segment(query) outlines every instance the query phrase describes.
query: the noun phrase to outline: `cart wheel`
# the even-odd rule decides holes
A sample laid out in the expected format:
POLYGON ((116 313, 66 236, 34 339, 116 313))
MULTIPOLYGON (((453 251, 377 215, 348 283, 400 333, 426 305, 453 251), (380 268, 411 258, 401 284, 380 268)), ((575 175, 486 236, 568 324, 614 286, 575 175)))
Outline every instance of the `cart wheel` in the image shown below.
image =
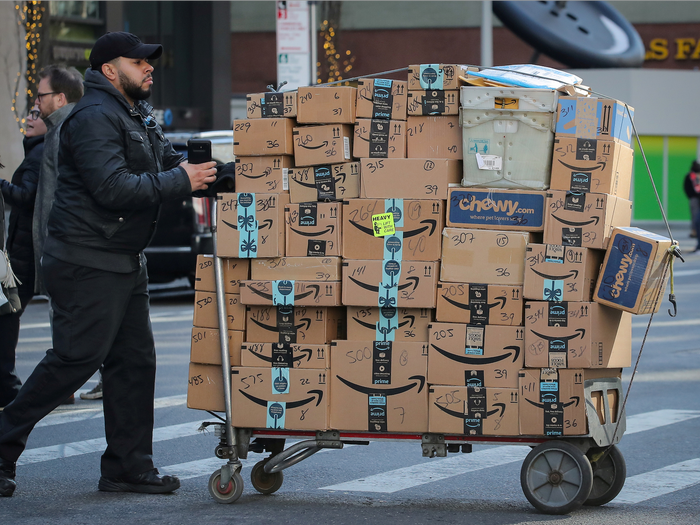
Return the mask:
POLYGON ((263 494, 271 494, 277 491, 282 486, 284 478, 282 471, 269 474, 264 471, 264 467, 269 458, 255 464, 251 472, 251 481, 254 489, 263 494))
POLYGON ((592 468, 588 459, 578 448, 564 441, 550 441, 541 444, 532 450, 524 460, 521 470, 521 484, 524 494, 530 503, 541 512, 549 514, 566 514, 581 507, 591 492, 593 476, 592 468))
POLYGON ((243 491, 243 480, 239 471, 236 471, 226 487, 222 488, 220 484, 221 478, 221 468, 211 475, 208 486, 210 494, 217 503, 228 504, 233 503, 239 499, 243 491))
MULTIPOLYGON (((591 465, 593 470, 593 484, 591 492, 584 505, 597 506, 603 505, 613 500, 620 492, 624 485, 626 478, 626 464, 623 456, 618 447, 613 445, 606 456, 601 461, 591 461, 591 465)), ((600 448, 594 448, 589 450, 587 457, 595 459, 596 455, 602 453, 604 449, 600 448)))

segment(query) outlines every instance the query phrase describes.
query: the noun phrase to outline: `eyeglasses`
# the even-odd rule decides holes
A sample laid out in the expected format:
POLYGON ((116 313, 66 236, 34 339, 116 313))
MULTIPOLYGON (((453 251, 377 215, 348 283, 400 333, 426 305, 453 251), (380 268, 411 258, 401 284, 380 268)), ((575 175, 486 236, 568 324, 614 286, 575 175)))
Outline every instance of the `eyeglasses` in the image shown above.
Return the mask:
POLYGON ((35 120, 39 118, 40 116, 40 111, 36 109, 34 109, 28 112, 28 118, 31 120, 35 120))
POLYGON ((37 97, 36 98, 40 100, 41 98, 45 96, 50 95, 60 94, 60 92, 49 92, 45 93, 37 93, 37 97))

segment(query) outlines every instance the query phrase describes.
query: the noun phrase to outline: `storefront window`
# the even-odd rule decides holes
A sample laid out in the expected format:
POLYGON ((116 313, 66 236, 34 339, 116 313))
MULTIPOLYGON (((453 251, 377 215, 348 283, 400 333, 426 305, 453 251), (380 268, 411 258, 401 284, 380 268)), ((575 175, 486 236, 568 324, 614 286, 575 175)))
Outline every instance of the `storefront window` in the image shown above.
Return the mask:
POLYGON ((67 17, 85 19, 100 19, 99 1, 53 1, 49 2, 50 8, 50 15, 53 17, 67 17))

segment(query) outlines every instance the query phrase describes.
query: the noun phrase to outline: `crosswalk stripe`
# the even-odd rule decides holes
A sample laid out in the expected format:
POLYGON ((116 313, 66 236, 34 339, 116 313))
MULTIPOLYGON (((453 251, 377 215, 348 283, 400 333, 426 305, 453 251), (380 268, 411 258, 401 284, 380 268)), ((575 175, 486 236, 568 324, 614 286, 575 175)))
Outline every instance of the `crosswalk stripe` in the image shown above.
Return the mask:
POLYGON ((664 409, 635 415, 627 418, 625 435, 646 431, 700 417, 700 411, 684 410, 664 409))
POLYGON ((700 482, 700 458, 696 458, 630 477, 628 477, 620 494, 614 499, 612 503, 627 504, 634 504, 696 485, 700 482))
MULTIPOLYGON (((209 476, 215 471, 223 466, 227 461, 215 457, 207 459, 193 461, 171 465, 164 467, 159 467, 159 472, 164 475, 176 475, 180 480, 184 480, 204 476, 209 476)), ((260 459, 245 459, 240 461, 244 468, 254 465, 260 459)))

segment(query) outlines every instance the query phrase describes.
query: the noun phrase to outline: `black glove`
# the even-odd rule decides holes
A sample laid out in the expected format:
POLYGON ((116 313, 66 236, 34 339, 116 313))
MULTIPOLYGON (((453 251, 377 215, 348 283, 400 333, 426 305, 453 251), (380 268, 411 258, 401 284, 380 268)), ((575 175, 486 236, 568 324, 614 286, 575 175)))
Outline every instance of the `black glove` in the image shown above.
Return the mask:
POLYGON ((229 163, 217 165, 216 181, 210 184, 207 189, 199 190, 192 193, 192 197, 204 197, 215 198, 217 193, 235 192, 235 162, 229 162, 229 163))

